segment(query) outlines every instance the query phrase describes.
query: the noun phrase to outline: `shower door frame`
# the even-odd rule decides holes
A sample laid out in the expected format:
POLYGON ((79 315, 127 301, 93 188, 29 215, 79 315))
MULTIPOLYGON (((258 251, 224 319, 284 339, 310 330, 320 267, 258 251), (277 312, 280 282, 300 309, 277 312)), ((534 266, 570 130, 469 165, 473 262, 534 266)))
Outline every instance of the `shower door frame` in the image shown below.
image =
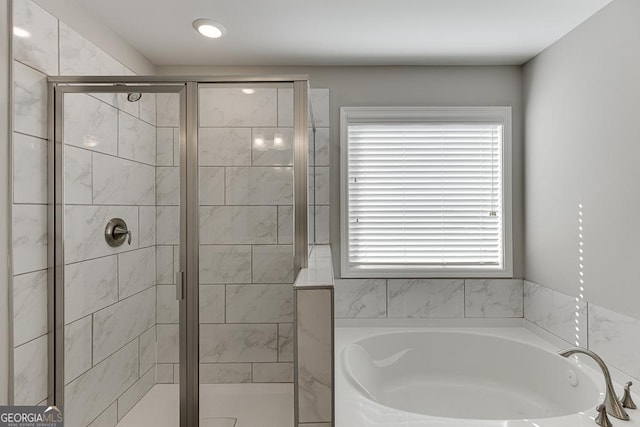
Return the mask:
MULTIPOLYGON (((64 406, 64 239, 64 166, 63 159, 64 93, 177 93, 180 97, 180 173, 180 276, 182 280, 176 280, 176 290, 179 302, 180 427, 199 427, 199 245, 199 196, 198 131, 199 113, 198 84, 217 83, 244 83, 251 84, 274 83, 291 83, 293 88, 294 157, 293 161, 294 187, 294 278, 308 263, 307 197, 308 155, 308 92, 309 84, 307 75, 273 75, 269 76, 206 76, 202 77, 164 76, 63 76, 48 78, 48 242, 48 334, 49 338, 48 361, 48 405, 64 406)), ((297 360, 293 359, 296 373, 297 360)))

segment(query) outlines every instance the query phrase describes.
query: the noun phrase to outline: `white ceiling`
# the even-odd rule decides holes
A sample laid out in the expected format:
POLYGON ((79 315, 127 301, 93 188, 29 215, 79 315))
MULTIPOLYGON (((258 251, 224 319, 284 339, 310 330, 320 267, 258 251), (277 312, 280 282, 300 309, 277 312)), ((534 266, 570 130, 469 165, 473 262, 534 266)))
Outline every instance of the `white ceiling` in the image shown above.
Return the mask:
POLYGON ((119 35, 156 65, 408 65, 441 64, 522 64, 553 43, 613 0, 107 0, 73 0, 80 2, 89 12, 119 35), (205 39, 194 31, 190 23, 196 18, 210 18, 223 24, 229 32, 225 38, 218 40, 205 39))

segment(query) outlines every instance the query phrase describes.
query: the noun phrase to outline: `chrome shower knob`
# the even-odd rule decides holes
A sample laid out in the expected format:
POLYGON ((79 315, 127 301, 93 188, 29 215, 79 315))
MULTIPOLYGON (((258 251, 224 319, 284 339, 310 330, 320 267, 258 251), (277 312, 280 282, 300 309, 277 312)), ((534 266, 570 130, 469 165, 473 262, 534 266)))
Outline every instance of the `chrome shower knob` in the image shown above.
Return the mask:
POLYGON ((132 234, 128 228, 126 223, 123 219, 119 218, 112 218, 107 224, 105 230, 105 239, 108 245, 112 247, 118 247, 124 244, 125 240, 131 246, 132 234))
POLYGON ((637 407, 633 400, 631 395, 630 388, 633 385, 632 382, 627 382, 624 388, 624 392, 623 396, 620 401, 622 403, 623 407, 630 409, 636 409, 637 407))

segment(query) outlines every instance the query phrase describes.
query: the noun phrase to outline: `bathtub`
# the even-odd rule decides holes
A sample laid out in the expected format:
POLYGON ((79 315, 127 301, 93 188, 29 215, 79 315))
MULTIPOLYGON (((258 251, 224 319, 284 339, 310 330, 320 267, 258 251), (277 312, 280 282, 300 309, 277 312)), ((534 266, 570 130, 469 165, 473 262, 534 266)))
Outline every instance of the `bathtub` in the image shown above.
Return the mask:
MULTIPOLYGON (((400 328, 377 327, 349 327, 339 324, 336 330, 336 427, 443 427, 447 426, 484 427, 594 427, 595 407, 604 400, 604 381, 601 373, 579 362, 586 360, 574 357, 566 359, 556 354, 558 348, 523 327, 407 327, 400 328)), ((636 411, 629 411, 633 421, 626 422, 612 418, 613 425, 640 426, 640 414, 636 411)), ((623 387, 617 384, 616 388, 620 393, 623 387)))

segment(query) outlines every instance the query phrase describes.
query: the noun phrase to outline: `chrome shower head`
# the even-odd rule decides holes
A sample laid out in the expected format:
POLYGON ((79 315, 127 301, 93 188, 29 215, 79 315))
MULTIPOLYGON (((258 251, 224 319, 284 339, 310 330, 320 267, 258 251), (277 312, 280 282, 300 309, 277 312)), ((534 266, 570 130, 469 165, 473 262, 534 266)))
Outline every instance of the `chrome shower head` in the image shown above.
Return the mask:
POLYGON ((127 96, 127 100, 130 102, 136 102, 140 100, 142 96, 142 94, 140 93, 129 93, 127 96))

